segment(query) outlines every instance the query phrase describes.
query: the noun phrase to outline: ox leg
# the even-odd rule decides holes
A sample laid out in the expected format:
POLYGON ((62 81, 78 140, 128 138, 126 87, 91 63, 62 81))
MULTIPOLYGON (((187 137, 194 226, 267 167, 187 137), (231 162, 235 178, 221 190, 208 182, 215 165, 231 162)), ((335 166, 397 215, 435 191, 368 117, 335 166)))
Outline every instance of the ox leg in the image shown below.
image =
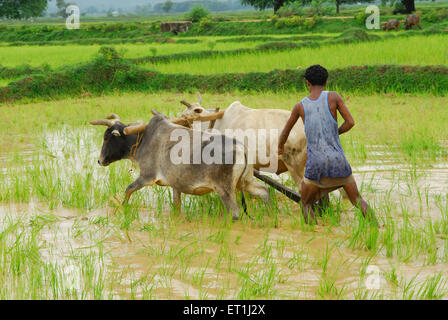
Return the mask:
POLYGON ((269 192, 269 188, 267 187, 263 184, 256 181, 252 179, 252 180, 247 181, 246 179, 244 186, 244 191, 245 191, 254 196, 261 198, 266 205, 270 205, 271 201, 269 192))
POLYGON ((173 192, 173 199, 174 209, 176 210, 180 210, 181 208, 181 192, 180 192, 174 188, 172 188, 173 192))
POLYGON ((240 215, 240 209, 237 202, 235 194, 235 192, 230 192, 226 190, 219 190, 221 191, 217 191, 217 193, 221 199, 227 210, 227 211, 231 213, 232 215, 233 220, 238 220, 240 215))
POLYGON ((142 188, 146 185, 151 185, 149 184, 144 182, 148 180, 143 177, 144 176, 139 176, 134 182, 127 187, 125 194, 125 198, 123 202, 123 204, 127 204, 128 203, 131 196, 134 192, 142 188))

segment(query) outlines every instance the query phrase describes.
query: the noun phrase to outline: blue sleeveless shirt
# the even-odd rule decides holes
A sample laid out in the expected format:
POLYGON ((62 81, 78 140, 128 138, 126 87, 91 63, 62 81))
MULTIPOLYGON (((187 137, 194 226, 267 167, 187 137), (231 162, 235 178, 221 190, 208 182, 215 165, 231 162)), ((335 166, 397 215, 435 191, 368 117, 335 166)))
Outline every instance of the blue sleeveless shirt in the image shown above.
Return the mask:
POLYGON ((307 159, 305 169, 305 177, 311 180, 319 181, 323 178, 329 177, 332 178, 344 178, 352 175, 352 170, 344 154, 341 144, 338 131, 338 124, 331 113, 328 104, 328 91, 323 91, 317 100, 312 100, 307 97, 301 100, 305 114, 305 120, 304 124, 307 143, 307 159))

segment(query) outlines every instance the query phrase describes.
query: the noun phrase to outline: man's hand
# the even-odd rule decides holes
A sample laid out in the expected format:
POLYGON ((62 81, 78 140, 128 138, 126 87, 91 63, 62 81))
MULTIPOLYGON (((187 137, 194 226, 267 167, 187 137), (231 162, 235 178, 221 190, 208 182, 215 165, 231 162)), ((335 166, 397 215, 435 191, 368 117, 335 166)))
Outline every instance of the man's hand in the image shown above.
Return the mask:
POLYGON ((284 152, 284 147, 279 145, 278 148, 278 154, 279 156, 283 154, 284 152))

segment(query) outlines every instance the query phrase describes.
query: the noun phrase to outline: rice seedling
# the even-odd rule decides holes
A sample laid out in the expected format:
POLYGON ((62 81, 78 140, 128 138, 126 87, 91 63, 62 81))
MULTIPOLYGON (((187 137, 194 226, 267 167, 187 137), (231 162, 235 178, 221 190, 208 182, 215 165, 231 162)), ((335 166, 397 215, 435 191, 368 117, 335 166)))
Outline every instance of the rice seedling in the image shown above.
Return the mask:
POLYGON ((232 72, 236 73, 262 71, 266 72, 276 69, 294 69, 315 64, 320 64, 331 69, 352 65, 398 64, 413 65, 434 65, 446 63, 445 50, 443 44, 446 40, 447 35, 433 35, 429 36, 419 36, 384 40, 380 42, 368 42, 352 44, 342 44, 327 46, 319 48, 304 48, 281 52, 274 52, 247 54, 215 58, 195 59, 188 61, 173 62, 168 64, 145 64, 147 68, 154 69, 164 73, 179 73, 210 74, 232 72), (347 56, 347 52, 352 53, 347 56), (387 56, 383 52, 388 52, 387 56))
MULTIPOLYGON (((68 45, 34 46, 20 46, 0 47, 0 59, 2 65, 13 67, 25 64, 33 66, 49 65, 53 68, 56 68, 90 60, 96 55, 101 46, 96 44, 88 45, 79 45, 72 44, 68 45)), ((162 55, 186 52, 209 50, 208 42, 201 42, 195 43, 184 43, 180 44, 176 43, 140 44, 126 44, 112 45, 119 51, 123 52, 125 58, 136 58, 146 56, 154 55, 154 48, 157 55, 162 55)), ((214 50, 220 51, 233 50, 241 48, 250 48, 254 47, 260 43, 258 40, 251 42, 215 43, 214 50)))

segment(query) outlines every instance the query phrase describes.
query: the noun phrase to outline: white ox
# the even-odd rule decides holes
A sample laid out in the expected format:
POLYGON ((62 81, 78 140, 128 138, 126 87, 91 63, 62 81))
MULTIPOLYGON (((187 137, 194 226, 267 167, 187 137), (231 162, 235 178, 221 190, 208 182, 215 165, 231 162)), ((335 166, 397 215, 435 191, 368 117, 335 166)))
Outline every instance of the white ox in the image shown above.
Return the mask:
MULTIPOLYGON (((247 137, 235 137, 245 144, 248 149, 249 153, 256 152, 256 160, 254 164, 254 169, 265 171, 272 171, 265 168, 268 166, 276 168, 275 173, 280 174, 284 172, 289 171, 292 178, 299 189, 303 178, 306 160, 306 138, 302 121, 298 121, 291 131, 287 141, 284 147, 284 154, 279 157, 277 155, 278 138, 286 123, 290 116, 290 111, 278 109, 252 109, 245 106, 238 101, 235 101, 226 109, 222 118, 211 122, 202 122, 202 131, 211 128, 218 130, 223 134, 227 134, 226 129, 238 130, 257 129, 266 130, 266 150, 260 150, 260 143, 255 144, 249 143, 247 137), (277 133, 271 137, 270 133, 272 128, 277 133), (265 160, 266 157, 270 159, 268 164, 265 160), (271 163, 273 161, 278 163, 271 163)), ((183 102, 187 107, 183 114, 204 114, 215 112, 215 110, 205 109, 201 106, 201 98, 199 95, 199 102, 190 104, 183 102)))

